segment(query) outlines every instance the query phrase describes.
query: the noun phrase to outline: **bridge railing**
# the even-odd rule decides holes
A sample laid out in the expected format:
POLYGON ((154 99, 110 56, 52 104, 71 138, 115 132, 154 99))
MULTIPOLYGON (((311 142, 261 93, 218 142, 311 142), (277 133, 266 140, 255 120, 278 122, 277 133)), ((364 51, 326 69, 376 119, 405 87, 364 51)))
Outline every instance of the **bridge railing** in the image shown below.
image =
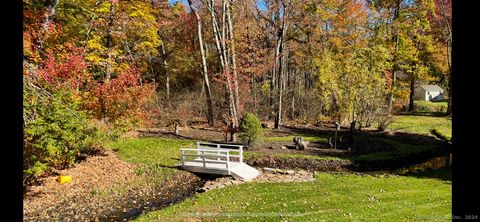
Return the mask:
POLYGON ((234 160, 238 159, 238 162, 243 163, 243 145, 229 144, 222 144, 203 142, 197 142, 197 148, 198 150, 205 149, 211 149, 226 150, 230 150, 230 157, 234 158, 232 159, 234 160))
POLYGON ((222 149, 208 149, 188 148, 181 148, 181 165, 184 166, 186 161, 191 162, 197 162, 202 163, 203 168, 208 168, 206 163, 219 164, 225 164, 225 167, 229 172, 230 168, 230 150, 222 149))

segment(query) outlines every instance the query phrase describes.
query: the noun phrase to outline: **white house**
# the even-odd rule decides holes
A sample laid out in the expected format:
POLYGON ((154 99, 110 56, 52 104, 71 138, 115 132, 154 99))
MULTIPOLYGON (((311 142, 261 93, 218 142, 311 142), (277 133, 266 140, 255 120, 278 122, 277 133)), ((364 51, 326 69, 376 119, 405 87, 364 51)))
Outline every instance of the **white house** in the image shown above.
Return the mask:
POLYGON ((415 94, 415 100, 435 101, 441 100, 444 98, 443 95, 444 90, 437 85, 419 85, 416 87, 415 94))

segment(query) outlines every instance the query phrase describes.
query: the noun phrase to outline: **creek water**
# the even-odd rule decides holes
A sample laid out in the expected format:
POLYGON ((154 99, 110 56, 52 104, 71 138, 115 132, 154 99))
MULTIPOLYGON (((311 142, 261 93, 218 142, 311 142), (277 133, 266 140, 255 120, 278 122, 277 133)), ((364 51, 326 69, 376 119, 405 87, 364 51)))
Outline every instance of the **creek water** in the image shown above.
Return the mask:
POLYGON ((188 198, 195 196, 198 193, 202 192, 200 188, 202 188, 206 182, 214 180, 220 176, 205 174, 193 174, 198 178, 197 182, 170 188, 168 191, 161 188, 159 188, 158 192, 165 193, 170 193, 174 195, 168 195, 157 197, 148 198, 148 199, 142 202, 138 202, 134 207, 129 206, 126 211, 122 210, 117 211, 100 219, 100 221, 128 221, 133 219, 137 217, 146 212, 160 210, 175 204, 181 203, 188 198))

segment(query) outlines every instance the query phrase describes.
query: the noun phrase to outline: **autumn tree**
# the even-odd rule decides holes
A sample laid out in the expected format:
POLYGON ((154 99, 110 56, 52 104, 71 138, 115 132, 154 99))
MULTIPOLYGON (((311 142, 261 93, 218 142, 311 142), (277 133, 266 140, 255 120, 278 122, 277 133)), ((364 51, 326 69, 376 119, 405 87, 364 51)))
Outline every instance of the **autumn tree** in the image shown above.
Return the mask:
POLYGON ((438 40, 433 43, 437 46, 436 48, 439 55, 437 57, 436 64, 447 79, 448 89, 448 103, 447 114, 451 115, 452 109, 452 92, 451 67, 452 35, 452 0, 435 0, 434 3, 435 7, 433 15, 430 16, 429 19, 432 29, 432 35, 438 40))

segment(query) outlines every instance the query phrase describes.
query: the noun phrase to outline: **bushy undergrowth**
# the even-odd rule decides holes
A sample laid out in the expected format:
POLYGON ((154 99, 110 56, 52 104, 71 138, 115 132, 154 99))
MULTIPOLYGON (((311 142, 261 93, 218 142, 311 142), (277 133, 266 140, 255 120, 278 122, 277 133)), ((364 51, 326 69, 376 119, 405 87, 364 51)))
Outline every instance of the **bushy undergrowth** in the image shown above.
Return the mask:
POLYGON ((240 125, 240 134, 239 136, 243 143, 247 145, 251 145, 255 143, 261 135, 262 135, 263 131, 260 120, 253 114, 252 113, 248 113, 243 117, 242 117, 240 125))
POLYGON ((99 147, 104 137, 104 133, 91 121, 87 117, 86 111, 79 111, 79 102, 75 100, 71 93, 63 91, 58 91, 52 94, 34 85, 27 83, 24 86, 24 112, 23 116, 24 120, 24 139, 23 156, 24 166, 23 170, 24 174, 24 183, 45 172, 51 167, 66 167, 71 166, 79 155, 83 153, 88 153, 101 148, 99 147))
POLYGON ((414 111, 417 112, 437 112, 442 113, 446 112, 448 106, 447 102, 440 102, 422 101, 415 101, 414 104, 414 111))

